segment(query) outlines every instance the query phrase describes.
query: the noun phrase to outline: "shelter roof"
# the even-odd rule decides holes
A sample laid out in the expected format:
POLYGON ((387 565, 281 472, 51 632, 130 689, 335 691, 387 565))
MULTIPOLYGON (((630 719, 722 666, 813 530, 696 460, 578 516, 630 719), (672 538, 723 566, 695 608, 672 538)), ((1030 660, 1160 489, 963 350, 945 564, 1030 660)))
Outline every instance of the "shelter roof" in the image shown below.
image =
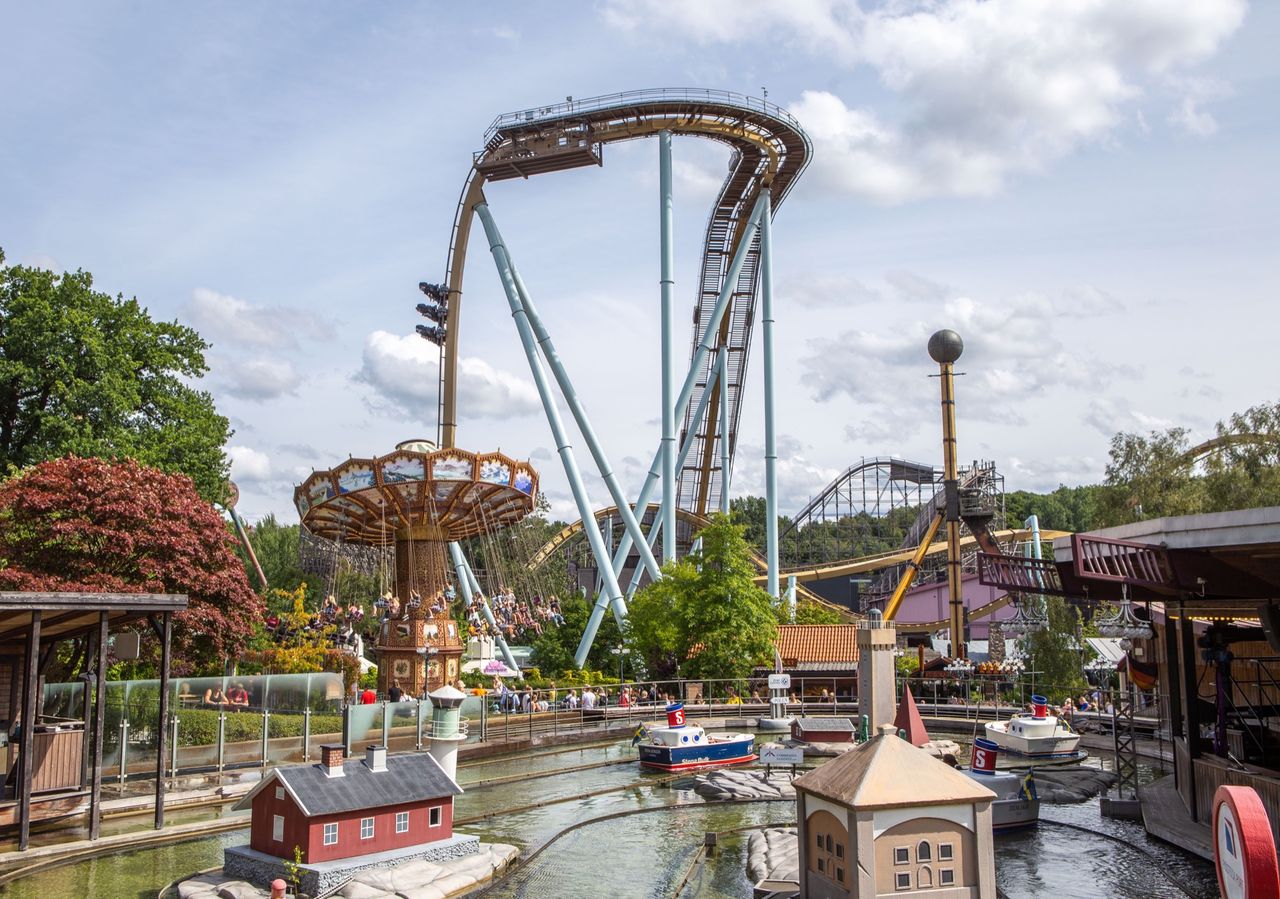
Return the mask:
POLYGON ((151 615, 184 610, 188 604, 188 596, 181 594, 59 592, 26 592, 4 591, 0 593, 0 643, 12 643, 20 640, 30 633, 35 609, 41 612, 41 641, 45 642, 77 635, 98 628, 101 613, 106 612, 111 630, 151 615))
POLYGON ((343 764, 343 777, 327 776, 321 764, 288 766, 274 769, 234 806, 235 810, 248 809, 259 792, 278 780, 287 790, 304 814, 311 817, 418 802, 461 794, 462 790, 430 754, 416 753, 407 755, 387 757, 385 771, 374 772, 362 759, 347 759, 343 764))
POLYGON ((784 666, 793 668, 805 663, 856 663, 858 656, 856 640, 857 624, 826 624, 822 625, 782 625, 778 626, 777 648, 784 666))
POLYGON ((796 789, 843 805, 860 809, 902 808, 961 803, 974 804, 995 799, 994 793, 974 780, 891 733, 883 733, 793 781, 796 789))

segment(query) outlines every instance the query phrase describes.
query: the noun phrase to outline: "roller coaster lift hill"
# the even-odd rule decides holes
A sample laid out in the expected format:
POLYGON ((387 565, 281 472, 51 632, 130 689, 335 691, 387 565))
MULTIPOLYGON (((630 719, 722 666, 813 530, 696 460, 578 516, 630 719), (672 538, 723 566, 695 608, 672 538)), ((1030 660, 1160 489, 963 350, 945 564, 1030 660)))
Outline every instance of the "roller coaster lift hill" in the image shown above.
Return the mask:
MULTIPOLYGON (((431 323, 417 326, 420 335, 440 348, 438 445, 454 448, 457 429, 457 374, 466 254, 475 219, 479 218, 600 578, 600 592, 574 657, 582 666, 606 610, 621 624, 641 576, 660 577, 657 542, 664 562, 677 557, 677 513, 700 520, 714 507, 726 512, 758 296, 763 354, 766 525, 765 582, 769 595, 779 598, 777 463, 773 361, 772 218, 813 155, 809 139, 791 114, 763 100, 729 92, 685 89, 661 89, 621 93, 508 113, 494 119, 472 161, 455 214, 444 281, 419 285, 429 302, 417 308, 431 323), (484 194, 484 184, 602 164, 605 144, 657 137, 659 164, 661 440, 636 501, 626 498, 565 367, 484 194), (729 172, 712 207, 704 237, 689 367, 677 381, 673 323, 674 265, 672 139, 678 135, 706 138, 727 145, 732 152, 729 172), (617 547, 606 546, 551 384, 553 380, 605 485, 623 529, 617 547), (625 592, 618 579, 634 546, 641 559, 625 592), (659 486, 657 512, 647 534, 640 525, 659 486)), ((938 529, 946 523, 953 656, 964 656, 963 605, 960 598, 960 524, 963 519, 985 550, 1000 552, 980 508, 966 509, 956 467, 953 365, 963 347, 955 332, 941 331, 930 340, 929 352, 941 367, 946 501, 930 523, 885 611, 892 619, 938 529)))

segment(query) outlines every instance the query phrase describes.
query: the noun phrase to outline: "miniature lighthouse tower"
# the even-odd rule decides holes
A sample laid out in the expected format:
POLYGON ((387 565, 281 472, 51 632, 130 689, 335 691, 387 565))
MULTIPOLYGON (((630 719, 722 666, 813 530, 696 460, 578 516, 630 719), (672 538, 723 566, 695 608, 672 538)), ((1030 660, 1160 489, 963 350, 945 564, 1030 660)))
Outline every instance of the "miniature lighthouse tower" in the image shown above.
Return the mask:
POLYGON ((429 752, 449 776, 456 780, 457 756, 459 745, 467 739, 461 723, 460 708, 465 696, 462 692, 450 686, 446 685, 429 694, 432 705, 432 717, 430 733, 431 741, 429 752))
POLYGON ((894 723, 895 715, 895 683, 894 652, 896 648, 896 629, 893 623, 883 621, 879 610, 873 609, 858 625, 856 640, 858 651, 858 689, 859 713, 867 718, 867 732, 871 735, 877 734, 881 725, 894 723))

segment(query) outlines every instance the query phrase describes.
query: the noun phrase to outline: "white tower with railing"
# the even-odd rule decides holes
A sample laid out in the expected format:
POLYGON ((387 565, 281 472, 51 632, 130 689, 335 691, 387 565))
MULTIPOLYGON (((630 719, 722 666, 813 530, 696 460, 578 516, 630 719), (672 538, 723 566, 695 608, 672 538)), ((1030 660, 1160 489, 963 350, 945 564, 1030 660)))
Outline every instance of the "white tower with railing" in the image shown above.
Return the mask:
POLYGON ((450 777, 456 780, 457 756, 459 745, 467 739, 467 730, 460 714, 460 707, 466 695, 452 686, 446 685, 429 694, 432 705, 429 752, 450 777))

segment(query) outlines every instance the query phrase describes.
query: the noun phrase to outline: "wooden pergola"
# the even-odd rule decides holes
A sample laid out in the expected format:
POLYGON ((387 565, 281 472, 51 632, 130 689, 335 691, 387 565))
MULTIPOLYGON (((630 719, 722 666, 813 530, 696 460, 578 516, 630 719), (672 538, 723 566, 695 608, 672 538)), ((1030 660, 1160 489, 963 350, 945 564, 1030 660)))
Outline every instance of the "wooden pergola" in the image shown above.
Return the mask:
POLYGON ((172 623, 172 614, 188 607, 186 595, 165 594, 0 592, 0 655, 10 658, 9 690, 0 692, 0 718, 20 721, 19 772, 15 792, 18 816, 20 850, 29 846, 33 783, 40 767, 52 758, 50 753, 36 753, 36 734, 40 724, 40 679, 53 657, 57 642, 81 636, 92 640, 96 659, 92 706, 86 691, 84 707, 86 712, 84 740, 91 737, 90 780, 90 839, 97 839, 100 833, 102 769, 106 688, 106 650, 111 630, 144 621, 154 630, 162 646, 159 701, 156 729, 158 745, 156 781, 155 827, 163 827, 165 782, 164 769, 167 729, 172 623))

